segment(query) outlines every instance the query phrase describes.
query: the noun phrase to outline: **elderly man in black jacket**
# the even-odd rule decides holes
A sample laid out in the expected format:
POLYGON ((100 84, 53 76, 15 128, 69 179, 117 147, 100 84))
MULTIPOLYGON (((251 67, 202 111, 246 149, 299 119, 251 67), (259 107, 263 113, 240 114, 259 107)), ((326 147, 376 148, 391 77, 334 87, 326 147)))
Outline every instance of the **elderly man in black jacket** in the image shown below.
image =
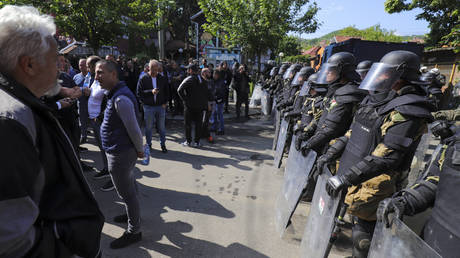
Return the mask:
POLYGON ((156 60, 151 60, 149 63, 149 72, 143 75, 138 82, 137 89, 137 94, 139 101, 143 104, 145 128, 146 141, 151 149, 152 133, 153 126, 155 123, 160 135, 160 141, 162 152, 166 153, 167 151, 165 143, 166 139, 165 125, 166 109, 166 105, 169 98, 169 85, 166 77, 159 74, 160 63, 156 60))
POLYGON ((0 148, 0 162, 1 166, 0 183, 0 257, 95 257, 100 255, 100 239, 104 218, 82 173, 82 169, 75 151, 69 138, 52 112, 39 98, 46 94, 58 94, 57 77, 57 44, 53 37, 56 28, 51 16, 41 14, 33 7, 8 5, 0 9, 0 84, 0 140, 3 148, 0 148))
POLYGON ((184 116, 186 140, 182 145, 187 146, 192 145, 194 147, 200 147, 200 140, 202 132, 202 126, 206 117, 206 110, 211 110, 208 102, 211 98, 208 89, 207 81, 203 79, 199 73, 198 66, 192 63, 187 67, 187 71, 190 75, 182 82, 177 91, 180 97, 184 102, 184 116), (195 129, 194 142, 192 143, 192 138, 191 134, 192 128, 192 122, 195 123, 195 129))

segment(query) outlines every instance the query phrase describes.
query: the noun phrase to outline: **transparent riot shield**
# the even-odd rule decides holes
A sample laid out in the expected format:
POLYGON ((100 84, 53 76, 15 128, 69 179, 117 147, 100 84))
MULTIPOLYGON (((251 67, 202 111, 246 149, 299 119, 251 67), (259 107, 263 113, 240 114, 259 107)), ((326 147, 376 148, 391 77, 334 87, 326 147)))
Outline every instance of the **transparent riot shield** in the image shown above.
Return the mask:
POLYGON ((288 120, 284 119, 282 119, 279 131, 276 147, 274 157, 274 165, 277 169, 278 168, 280 167, 284 152, 284 149, 286 142, 287 133, 289 129, 289 124, 288 120))
POLYGON ((305 96, 309 95, 310 90, 311 86, 311 84, 307 81, 305 81, 302 86, 299 93, 299 96, 305 96))
POLYGON ((262 85, 259 83, 257 83, 254 88, 253 90, 249 104, 249 107, 254 108, 260 105, 261 105, 261 101, 263 94, 262 85))
POLYGON ((304 157, 301 152, 297 151, 295 147, 295 141, 298 136, 293 136, 290 148, 288 159, 286 165, 284 177, 284 182, 276 203, 276 220, 275 222, 276 228, 281 237, 282 237, 292 215, 296 208, 302 194, 303 189, 306 187, 309 175, 315 163, 317 155, 315 151, 311 151, 304 157))
POLYGON ((278 102, 278 96, 274 95, 273 98, 271 110, 272 119, 275 120, 276 118, 276 114, 277 116, 278 112, 276 108, 276 106, 278 102))
POLYGON ((404 222, 397 218, 394 218, 390 228, 385 227, 384 222, 378 221, 376 225, 368 255, 369 258, 411 257, 422 258, 436 258, 441 256, 409 228, 404 222))
POLYGON ((326 191, 326 182, 332 175, 328 168, 325 166, 322 173, 318 178, 307 222, 302 239, 301 246, 301 257, 322 258, 328 256, 328 246, 333 230, 335 224, 335 220, 341 200, 342 193, 340 192, 336 197, 330 197, 326 191))
POLYGON ((276 150, 280 129, 281 120, 282 112, 275 109, 274 111, 275 113, 275 131, 273 143, 272 148, 272 150, 276 150))
POLYGON ((270 115, 271 111, 271 104, 270 97, 269 93, 265 90, 263 90, 263 94, 261 100, 261 111, 264 116, 266 116, 270 115))

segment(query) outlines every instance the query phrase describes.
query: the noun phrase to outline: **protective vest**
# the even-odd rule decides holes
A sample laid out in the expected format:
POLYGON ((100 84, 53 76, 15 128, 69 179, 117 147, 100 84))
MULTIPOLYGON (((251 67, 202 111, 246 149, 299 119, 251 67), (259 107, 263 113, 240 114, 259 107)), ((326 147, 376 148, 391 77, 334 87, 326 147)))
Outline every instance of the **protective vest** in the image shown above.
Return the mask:
MULTIPOLYGON (((430 110, 431 104, 426 97, 413 94, 408 94, 399 96, 386 103, 380 103, 377 105, 371 103, 369 96, 364 100, 356 114, 354 122, 351 126, 352 134, 349 140, 346 148, 340 160, 339 174, 343 173, 367 156, 371 154, 372 152, 382 140, 383 137, 381 129, 385 118, 391 111, 395 110, 403 115, 407 115, 413 117, 424 118, 428 119, 431 118, 430 110)), ((385 144, 390 146, 394 144, 397 144, 409 149, 406 153, 404 161, 401 167, 401 170, 407 169, 415 152, 418 142, 410 142, 394 134, 392 141, 385 144)))
POLYGON ((445 158, 440 175, 434 206, 432 210, 432 219, 436 220, 440 224, 446 229, 454 234, 458 237, 460 237, 460 203, 458 199, 460 195, 460 138, 458 134, 455 141, 450 144, 445 153, 445 158))
MULTIPOLYGON (((292 91, 293 88, 290 87, 290 81, 292 80, 286 79, 282 81, 283 88, 282 92, 282 96, 283 100, 287 101, 292 94, 293 94, 292 91)), ((294 93, 295 95, 295 90, 294 93)))
POLYGON ((304 103, 302 110, 301 124, 305 126, 309 124, 312 121, 316 114, 321 111, 321 108, 323 104, 324 97, 322 96, 318 96, 314 98, 308 98, 304 103))
POLYGON ((322 115, 318 123, 321 127, 329 112, 333 106, 337 103, 345 103, 343 104, 354 102, 360 102, 364 96, 363 91, 358 89, 357 85, 349 83, 350 84, 341 84, 337 83, 329 86, 328 91, 323 101, 322 107, 323 111, 322 115))
POLYGON ((340 164, 338 174, 343 174, 352 166, 356 164, 373 151, 382 138, 381 127, 384 120, 384 116, 379 116, 377 109, 378 108, 368 103, 363 103, 362 107, 355 113, 354 121, 351 126, 352 133, 345 150, 340 160, 340 164))
POLYGON ((301 96, 297 93, 300 91, 297 91, 293 106, 293 110, 297 112, 300 112, 303 106, 303 104, 305 100, 305 96, 301 96))
POLYGON ((122 95, 127 97, 131 100, 135 110, 136 118, 140 117, 137 102, 135 97, 133 94, 125 84, 124 82, 120 82, 110 93, 108 97, 107 105, 105 110, 103 122, 101 126, 101 139, 103 148, 106 153, 119 153, 129 148, 134 146, 122 121, 115 109, 115 104, 114 102, 117 97, 122 95))

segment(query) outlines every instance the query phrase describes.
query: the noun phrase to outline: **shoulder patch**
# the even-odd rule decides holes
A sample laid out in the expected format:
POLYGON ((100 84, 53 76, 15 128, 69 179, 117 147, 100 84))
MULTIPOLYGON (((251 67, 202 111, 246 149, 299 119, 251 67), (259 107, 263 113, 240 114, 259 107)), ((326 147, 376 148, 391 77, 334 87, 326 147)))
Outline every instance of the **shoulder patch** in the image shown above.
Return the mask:
POLYGON ((402 122, 407 120, 402 114, 397 111, 394 111, 390 113, 390 119, 396 123, 398 122, 402 122))
POLYGON ((401 113, 395 110, 393 110, 385 119, 381 127, 382 135, 384 136, 389 128, 394 125, 405 121, 407 120, 401 113))

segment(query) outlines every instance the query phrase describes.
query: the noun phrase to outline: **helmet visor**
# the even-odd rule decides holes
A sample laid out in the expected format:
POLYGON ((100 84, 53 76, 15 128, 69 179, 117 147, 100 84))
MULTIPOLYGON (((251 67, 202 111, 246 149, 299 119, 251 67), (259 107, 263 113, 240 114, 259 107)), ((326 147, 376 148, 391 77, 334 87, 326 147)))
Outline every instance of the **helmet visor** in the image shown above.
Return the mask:
POLYGON ((425 73, 420 76, 420 81, 425 83, 428 84, 434 81, 436 77, 435 75, 429 72, 427 73, 425 73))
POLYGON ((401 77, 402 71, 398 71, 395 66, 383 63, 374 63, 371 67, 369 71, 364 79, 361 83, 359 88, 364 90, 375 91, 381 92, 390 91, 394 83, 401 77))
POLYGON ((309 94, 311 87, 311 83, 307 81, 306 81, 304 82, 303 83, 303 84, 299 93, 299 96, 305 96, 309 95, 309 94))
POLYGON ((302 85, 302 84, 305 80, 305 78, 306 74, 299 72, 297 72, 293 80, 292 81, 291 85, 302 85))
POLYGON ((291 79, 294 75, 294 69, 292 68, 290 68, 284 73, 283 78, 284 80, 289 79, 291 79))
POLYGON ((286 67, 283 67, 283 66, 279 69, 278 74, 279 75, 284 75, 284 74, 286 71, 286 67))
POLYGON ((321 69, 317 72, 317 77, 315 81, 313 81, 314 83, 319 84, 329 84, 335 81, 340 78, 340 74, 339 67, 335 65, 332 65, 327 63, 322 65, 321 69))
POLYGON ((360 76, 362 79, 364 78, 369 70, 367 69, 357 69, 356 71, 360 76))

